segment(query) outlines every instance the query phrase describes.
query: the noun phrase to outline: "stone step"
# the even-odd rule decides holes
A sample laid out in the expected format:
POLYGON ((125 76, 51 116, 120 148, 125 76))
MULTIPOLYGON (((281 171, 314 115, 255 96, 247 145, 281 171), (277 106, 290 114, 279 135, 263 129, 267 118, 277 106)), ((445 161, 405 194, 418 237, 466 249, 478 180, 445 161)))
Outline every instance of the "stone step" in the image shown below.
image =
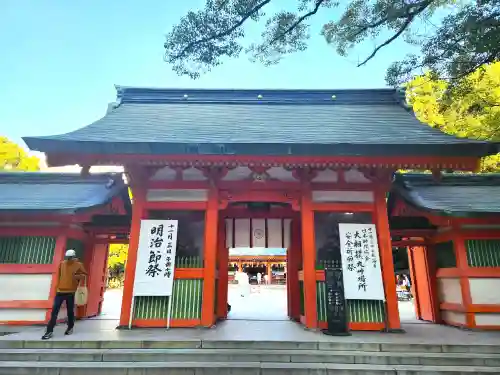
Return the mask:
POLYGON ((334 375, 345 374, 402 375, 462 375, 467 374, 486 375, 499 373, 500 367, 495 368, 466 366, 431 366, 409 365, 385 365, 310 363, 281 363, 271 362, 267 363, 247 362, 234 363, 222 362, 105 362, 14 362, 0 362, 0 375, 94 375, 199 375, 293 375, 334 375))
POLYGON ((386 352, 402 352, 406 353, 415 352, 448 353, 500 353, 500 345, 480 344, 476 345, 456 343, 452 345, 446 344, 402 343, 356 342, 347 340, 311 342, 305 341, 225 341, 197 340, 177 341, 137 340, 113 340, 105 341, 56 339, 46 341, 38 340, 27 341, 13 340, 0 340, 0 348, 11 348, 40 349, 44 348, 63 349, 136 349, 144 348, 149 349, 195 349, 199 348, 210 349, 215 349, 282 350, 306 350, 345 351, 386 352))
POLYGON ((461 353, 452 353, 412 352, 408 353, 400 352, 327 351, 315 350, 264 350, 220 349, 76 349, 0 349, 0 361, 16 361, 20 362, 29 361, 54 362, 160 362, 225 362, 240 363, 244 362, 279 363, 327 363, 350 364, 397 365, 449 366, 500 366, 500 354, 469 353, 465 355, 461 353))

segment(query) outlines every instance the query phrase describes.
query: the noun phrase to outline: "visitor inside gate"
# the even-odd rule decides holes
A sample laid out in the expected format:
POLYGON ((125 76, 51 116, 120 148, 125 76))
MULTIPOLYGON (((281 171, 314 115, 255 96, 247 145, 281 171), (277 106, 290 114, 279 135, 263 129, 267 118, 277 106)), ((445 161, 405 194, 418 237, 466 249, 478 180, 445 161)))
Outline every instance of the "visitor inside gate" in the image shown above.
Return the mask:
POLYGON ((286 260, 286 249, 262 248, 230 248, 229 253, 228 276, 228 301, 231 308, 228 315, 228 319, 238 320, 242 319, 259 320, 287 320, 286 260))

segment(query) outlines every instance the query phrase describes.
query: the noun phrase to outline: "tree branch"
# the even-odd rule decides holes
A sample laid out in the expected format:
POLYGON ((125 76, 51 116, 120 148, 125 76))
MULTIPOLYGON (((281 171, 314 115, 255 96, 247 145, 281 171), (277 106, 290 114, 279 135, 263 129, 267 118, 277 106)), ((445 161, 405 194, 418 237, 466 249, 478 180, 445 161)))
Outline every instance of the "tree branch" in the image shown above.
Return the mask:
MULTIPOLYGON (((373 29, 382 25, 389 20, 390 15, 386 15, 386 16, 379 20, 370 24, 364 25, 358 25, 359 30, 352 35, 355 37, 369 29, 373 29)), ((406 8, 402 14, 406 17, 418 14, 430 5, 434 0, 424 0, 420 6, 424 8, 417 11, 410 12, 408 8, 413 7, 417 4, 405 4, 409 7, 406 8)), ((399 18, 399 16, 395 18, 399 18)), ((394 15, 391 16, 394 17, 394 15)))
POLYGON ((241 19, 234 25, 228 29, 213 35, 191 42, 179 53, 172 58, 175 60, 184 57, 187 52, 194 47, 200 44, 202 44, 212 40, 221 38, 231 34, 235 30, 243 25, 246 20, 256 13, 262 8, 272 0, 265 0, 254 7, 249 11, 243 15, 241 19))
MULTIPOLYGON (((428 7, 429 7, 433 0, 425 0, 418 8, 411 12, 407 9, 406 16, 405 14, 406 20, 400 28, 395 34, 373 50, 373 52, 362 62, 357 65, 358 68, 364 65, 370 60, 377 54, 379 50, 393 42, 396 39, 404 32, 413 21, 415 17, 424 11, 428 7)), ((379 21, 373 24, 365 26, 365 31, 369 28, 376 27, 382 24, 384 22, 379 21)))
POLYGON ((405 22, 399 30, 392 37, 388 39, 383 43, 376 47, 370 55, 363 61, 356 66, 360 67, 364 65, 376 55, 379 50, 393 42, 396 39, 404 32, 411 23, 413 21, 413 17, 409 17, 405 22))
POLYGON ((277 36, 271 40, 269 44, 272 44, 295 29, 297 26, 309 17, 315 14, 316 14, 320 7, 326 0, 316 0, 316 4, 313 10, 303 15, 286 30, 278 36, 277 36))
POLYGON ((223 9, 231 0, 225 0, 219 5, 219 9, 223 9))

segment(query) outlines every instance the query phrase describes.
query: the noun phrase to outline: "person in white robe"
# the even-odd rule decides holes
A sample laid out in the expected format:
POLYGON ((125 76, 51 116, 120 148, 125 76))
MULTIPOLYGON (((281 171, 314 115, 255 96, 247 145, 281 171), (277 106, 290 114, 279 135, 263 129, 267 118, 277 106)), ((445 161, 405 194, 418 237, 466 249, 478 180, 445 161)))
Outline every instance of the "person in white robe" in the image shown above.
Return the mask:
POLYGON ((248 276, 245 272, 239 271, 236 274, 236 279, 238 282, 238 289, 242 298, 250 294, 250 285, 248 276))

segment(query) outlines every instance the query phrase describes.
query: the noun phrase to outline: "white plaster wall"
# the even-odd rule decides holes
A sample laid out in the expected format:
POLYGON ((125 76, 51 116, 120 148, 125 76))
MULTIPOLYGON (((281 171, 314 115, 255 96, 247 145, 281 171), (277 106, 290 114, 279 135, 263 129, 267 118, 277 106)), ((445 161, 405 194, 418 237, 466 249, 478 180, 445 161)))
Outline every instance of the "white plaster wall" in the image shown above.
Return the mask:
POLYGON ((315 182, 337 182, 338 180, 338 174, 337 172, 330 169, 325 169, 327 170, 319 171, 317 175, 312 181, 315 182))
POLYGON ((223 180, 231 181, 242 180, 249 178, 252 172, 249 168, 240 166, 230 170, 228 172, 223 178, 223 180))
POLYGON ((186 201, 193 202, 206 201, 208 196, 207 190, 203 189, 150 189, 147 193, 147 201, 167 201, 171 202, 180 201, 186 201))
POLYGON ((374 197, 373 192, 369 191, 312 191, 312 198, 314 202, 374 202, 374 197))
POLYGON ((0 301, 32 300, 48 300, 50 293, 50 289, 52 278, 52 274, 0 274, 0 301))
POLYGON ((466 317, 465 313, 450 311, 441 310, 441 316, 443 320, 449 323, 453 323, 466 324, 466 317))
POLYGON ((500 314, 498 313, 476 313, 475 316, 475 320, 477 325, 491 325, 500 326, 500 314))
POLYGON ((355 168, 354 168, 344 172, 344 178, 346 182, 351 183, 370 183, 370 180, 366 178, 362 172, 355 168))
POLYGON ((269 169, 268 168, 267 172, 270 177, 274 179, 277 179, 283 181, 298 181, 293 177, 293 172, 285 169, 281 167, 273 167, 269 169))
POLYGON ((156 181, 157 180, 174 180, 176 176, 176 171, 173 169, 169 167, 165 167, 158 170, 151 179, 156 181))
POLYGON ((0 321, 34 321, 41 322, 45 321, 46 309, 32 309, 10 308, 0 308, 0 321))
POLYGON ((440 302, 455 303, 462 304, 462 297, 460 281, 458 278, 439 278, 438 281, 438 286, 439 298, 440 302))
POLYGON ((204 175, 202 171, 196 168, 189 168, 183 171, 183 180, 190 181, 202 181, 207 179, 204 175))
POLYGON ((500 278, 473 278, 469 280, 471 296, 473 304, 500 304, 500 278))

